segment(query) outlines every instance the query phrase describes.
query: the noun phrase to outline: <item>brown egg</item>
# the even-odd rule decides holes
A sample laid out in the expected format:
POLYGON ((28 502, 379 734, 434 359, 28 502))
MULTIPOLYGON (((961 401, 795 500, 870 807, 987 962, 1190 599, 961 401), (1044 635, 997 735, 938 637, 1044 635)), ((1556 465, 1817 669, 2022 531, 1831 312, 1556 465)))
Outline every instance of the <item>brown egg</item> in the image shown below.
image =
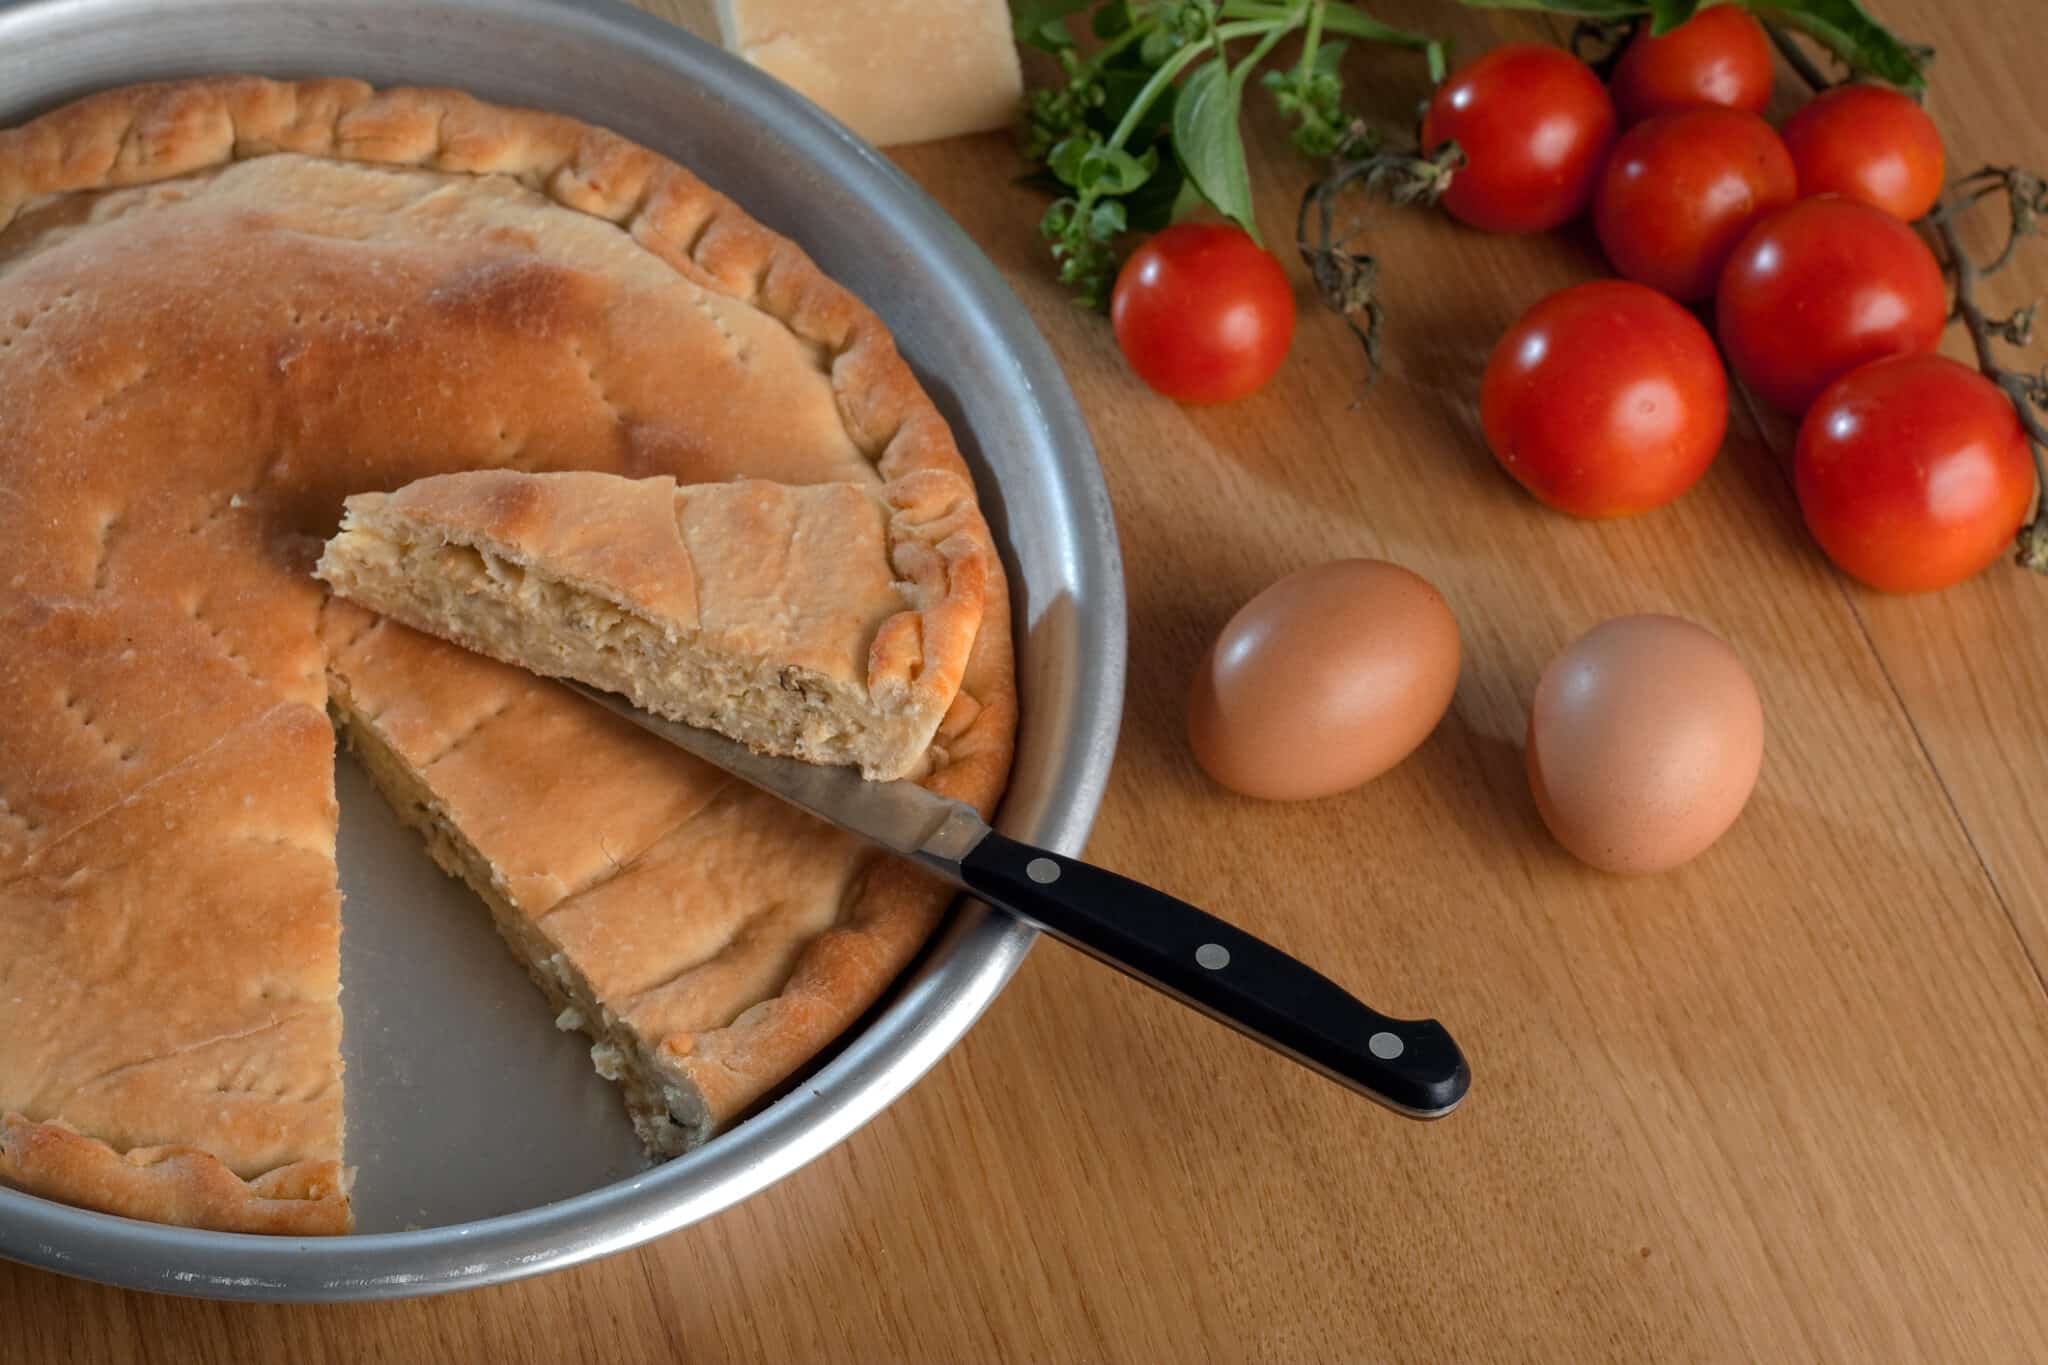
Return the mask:
POLYGON ((1308 799, 1343 791, 1378 776, 1412 752, 1441 720, 1455 692, 1460 656, 1457 626, 1441 595, 1424 579, 1391 563, 1352 558, 1312 567, 1283 578, 1252 599, 1226 625, 1195 676, 1189 703, 1189 741, 1199 763, 1217 782, 1245 795, 1276 800, 1308 799))
POLYGON ((1585 862, 1616 873, 1644 873, 1672 868, 1702 853, 1734 823, 1756 783, 1763 751, 1763 716, 1754 684, 1738 657, 1724 641, 1697 625, 1666 615, 1639 615, 1608 620, 1577 639, 1550 663, 1537 686, 1528 729, 1525 760, 1540 815, 1561 844, 1585 862))

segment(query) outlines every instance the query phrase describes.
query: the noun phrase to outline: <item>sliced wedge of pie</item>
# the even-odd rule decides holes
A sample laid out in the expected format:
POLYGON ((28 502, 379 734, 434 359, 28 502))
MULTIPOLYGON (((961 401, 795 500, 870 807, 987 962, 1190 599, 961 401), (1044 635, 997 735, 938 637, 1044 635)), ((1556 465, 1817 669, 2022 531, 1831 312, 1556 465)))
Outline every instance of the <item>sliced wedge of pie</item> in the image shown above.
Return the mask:
MULTIPOLYGON (((945 899, 930 881, 586 702, 565 708, 559 685, 336 601, 328 609, 332 703, 348 743, 400 816, 421 833, 434 859, 482 896, 501 935, 551 1002, 559 1026, 588 1033, 597 1070, 618 1082, 639 1137, 659 1157, 682 1153, 733 1119, 807 1060, 819 1043, 859 1013, 887 981, 880 965, 905 960, 927 933, 945 899)), ((939 742, 971 745, 969 711, 956 710, 939 742)))
POLYGON ((405 624, 541 674, 575 679, 625 695, 646 710, 729 735, 759 750, 826 764, 855 764, 871 779, 896 779, 918 768, 955 697, 983 611, 987 558, 967 484, 947 473, 926 469, 884 485, 840 483, 794 486, 755 480, 681 487, 668 475, 634 481, 607 474, 482 471, 429 477, 395 492, 352 496, 316 571, 341 595, 405 624))
MULTIPOLYGON (((343 1117, 332 712, 442 863, 474 883, 559 1009, 591 1031, 653 1150, 672 1153, 747 1112, 863 1013, 916 950, 950 893, 675 754, 559 686, 329 599, 309 569, 351 495, 463 470, 601 471, 645 490, 756 479, 829 489, 790 500, 864 498, 878 536, 923 500, 919 479, 943 482, 961 535, 988 543, 953 437, 876 317, 797 248, 674 164, 599 128, 451 93, 234 76, 109 90, 0 133, 0 852, 0 1184, 134 1217, 249 1232, 334 1233, 350 1226, 343 1117)), ((864 686, 870 711, 902 726, 861 754, 881 768, 926 733, 916 780, 987 810, 1004 788, 1016 717, 1006 593, 992 555, 974 630, 946 552, 917 532, 891 550, 863 550, 875 637, 889 662, 861 671, 848 628, 824 677, 864 686)), ((780 587, 730 604, 777 630, 780 587)))

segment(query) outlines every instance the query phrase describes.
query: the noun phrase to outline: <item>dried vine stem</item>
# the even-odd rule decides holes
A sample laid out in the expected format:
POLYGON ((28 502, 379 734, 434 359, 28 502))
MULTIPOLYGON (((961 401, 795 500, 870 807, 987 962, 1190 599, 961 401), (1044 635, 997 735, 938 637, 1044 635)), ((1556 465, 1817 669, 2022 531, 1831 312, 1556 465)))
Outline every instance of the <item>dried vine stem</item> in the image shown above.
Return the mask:
POLYGON ((1567 38, 1567 46, 1573 55, 1588 65, 1604 84, 1610 81, 1625 49, 1643 25, 1639 19, 1609 19, 1585 18, 1575 23, 1567 38))
POLYGON ((1816 94, 1828 89, 1833 84, 1786 30, 1776 24, 1765 24, 1766 32, 1773 45, 1795 74, 1816 94))
POLYGON ((1964 322, 1981 371, 2005 393, 2017 412, 2036 467, 2035 504, 2029 521, 2021 527, 2016 544, 2016 563, 2037 572, 2048 573, 2048 428, 2042 417, 2048 410, 2048 373, 2022 373, 1999 364, 1993 341, 2023 346, 2030 341, 2036 305, 2029 305, 2002 319, 1988 317, 1975 297, 1980 281, 2009 263, 2020 240, 2039 231, 2042 215, 2048 212, 2048 184, 2019 168, 1990 166, 1957 180, 1925 220, 1956 283, 1953 315, 1964 322), (1979 263, 1961 243, 1957 219, 1983 199, 2003 194, 2010 214, 2006 240, 1995 257, 1979 263))
POLYGON ((1367 202, 1380 196, 1396 204, 1435 203, 1465 159, 1455 143, 1448 143, 1428 158, 1413 150, 1381 151, 1378 132, 1362 122, 1354 122, 1327 175, 1315 180, 1304 193, 1297 212, 1296 246, 1324 303, 1342 318, 1365 352, 1368 386, 1378 374, 1384 310, 1376 295, 1377 261, 1372 255, 1350 249, 1353 238, 1339 226, 1339 205, 1350 189, 1358 188, 1367 202))
MULTIPOLYGON (((2000 363, 1994 341, 2022 347, 2030 343, 2037 302, 2000 319, 1987 316, 1976 296, 1983 281, 2009 265, 2022 239, 2042 234, 2048 219, 2048 182, 2016 166, 1986 166, 1954 180, 1921 224, 1934 239, 1943 265, 1955 282, 1951 318, 1961 320, 1970 338, 1980 372, 2007 396, 2020 422, 2035 467, 2036 485, 2033 509, 2016 537, 2015 562, 2022 567, 2048 575, 2048 420, 2048 374, 2016 371, 2000 363), (1959 218, 1984 201, 2003 195, 2008 211, 2007 235, 1997 254, 1980 262, 1964 247, 1959 230, 1959 218)), ((1772 43, 1803 82, 1817 94, 1833 85, 1783 28, 1766 24, 1772 43)))

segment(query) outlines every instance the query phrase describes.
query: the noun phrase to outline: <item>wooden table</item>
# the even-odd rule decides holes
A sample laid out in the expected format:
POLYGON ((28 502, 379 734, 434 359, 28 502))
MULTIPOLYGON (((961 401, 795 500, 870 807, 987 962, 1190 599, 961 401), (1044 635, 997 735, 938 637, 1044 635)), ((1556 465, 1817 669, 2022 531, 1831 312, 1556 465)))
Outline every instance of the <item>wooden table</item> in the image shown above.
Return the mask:
MULTIPOLYGON (((1183 409, 1148 395, 1123 368, 1106 324, 1067 305, 1041 259, 1035 196, 1008 183, 1013 154, 993 135, 898 154, 1001 266, 1058 350, 1091 421, 1117 508, 1130 586, 1131 673, 1122 749, 1090 853, 1108 866, 1180 891, 1323 967, 1390 1011, 1440 1016, 1467 1045, 1477 1080, 1466 1108, 1435 1126, 1399 1121, 1057 946, 1042 946, 978 1029, 923 1084, 849 1143, 742 1207, 642 1250, 541 1280, 430 1301, 339 1307, 226 1306, 133 1295, 0 1265, 0 1357, 623 1361, 662 1358, 2041 1360, 2048 1334, 2048 583, 2003 566, 1938 597, 1882 599, 1835 575, 1803 533, 1784 469, 1788 430, 1738 410, 1724 455, 1678 506, 1622 524, 1583 524, 1543 511, 1496 470, 1481 441, 1473 400, 1488 344, 1530 302, 1601 267, 1586 235, 1495 240, 1416 211, 1374 218, 1394 322, 1386 377, 1360 400, 1356 352, 1339 324, 1306 300, 1291 362, 1262 396, 1219 410, 1183 409), (1453 714, 1412 760, 1359 792, 1309 805, 1264 805, 1228 796, 1201 777, 1182 740, 1182 692, 1201 649, 1238 603, 1289 569, 1347 554, 1399 560, 1438 584, 1459 616, 1467 655, 1453 714), (1547 840, 1526 791, 1519 748, 1528 700, 1547 657, 1591 623, 1628 611, 1675 611, 1726 636, 1755 671, 1770 726, 1761 788, 1733 832, 1695 865, 1651 880, 1621 880, 1582 869, 1547 840)), ((1895 28, 1939 46, 1932 103, 1956 169, 1998 158, 2048 166, 2047 38, 2029 1, 1881 0, 1895 28)), ((1262 113, 1253 165, 1265 232, 1286 242, 1304 172, 1262 113)), ((1382 17, 1451 33, 1467 53, 1542 25, 1426 3, 1386 4, 1382 17)), ((1354 53, 1352 79, 1370 113, 1398 121, 1424 91, 1412 58, 1354 53)), ((2048 243, 1997 290, 2003 301, 2048 291, 2048 243)))

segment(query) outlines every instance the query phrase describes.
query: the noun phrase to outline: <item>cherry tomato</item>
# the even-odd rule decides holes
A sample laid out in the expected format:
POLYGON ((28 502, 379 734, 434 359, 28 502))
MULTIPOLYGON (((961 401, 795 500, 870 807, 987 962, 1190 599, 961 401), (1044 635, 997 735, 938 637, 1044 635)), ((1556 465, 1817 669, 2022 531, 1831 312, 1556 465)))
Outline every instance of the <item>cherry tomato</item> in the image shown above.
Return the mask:
POLYGON ((1482 422, 1489 445, 1502 466, 1538 498, 1554 508, 1586 518, 1637 514, 1669 502, 1701 478, 1720 445, 1727 423, 1727 382, 1712 340, 1692 315, 1668 298, 1639 284, 1608 280, 1573 286, 1542 300, 1521 317, 1493 348, 1481 387, 1482 422))
POLYGON ((1881 211, 1835 196, 1804 199, 1765 217, 1742 239, 1724 267, 1716 292, 1717 334, 1737 375, 1763 400, 1787 412, 1802 413, 1828 384, 1860 365, 1885 356, 1932 349, 1940 338, 1948 308, 1942 274, 1932 254, 1911 228, 1881 211))
POLYGON ((1647 28, 1629 43, 1611 77, 1610 88, 1618 114, 1625 123, 1690 108, 1720 106, 1761 114, 1768 100, 1774 79, 1770 40, 1757 20, 1733 5, 1713 5, 1662 36, 1652 36, 1647 28))
POLYGON ((1262 387, 1279 367, 1288 350, 1296 319, 1293 292, 1280 263, 1236 226, 1208 223, 1187 223, 1168 227, 1145 242, 1122 267, 1113 289, 1111 313, 1114 332, 1127 362, 1154 390, 1184 403, 1220 403, 1247 396, 1262 387))
POLYGON ((1882 210, 1906 222, 1922 217, 1933 207, 1942 190, 1944 151, 1935 123, 1915 101, 1895 91, 1871 85, 1848 85, 1826 92, 1805 105, 1783 125, 1783 138, 1797 169, 1801 195, 1835 193, 1882 210))
POLYGON ((1834 563, 1868 585, 1891 592, 1921 592, 1950 586, 1977 573, 2009 548, 2030 507, 2036 479, 2029 448, 2012 404, 1999 388, 1976 371, 1936 353, 1882 359, 1854 370, 1827 388, 1802 422, 1795 450, 1795 487, 1805 521, 1834 563))
POLYGON ((1792 202, 1797 193, 1793 163, 1775 132, 1758 115, 1733 109, 1705 108, 1652 117, 1622 135, 1602 174, 1594 199, 1594 222, 1601 245, 1617 273, 1687 302, 1711 295, 1721 268, 1749 227, 1768 212, 1792 202))
POLYGON ((1466 164, 1455 172, 1441 202, 1454 217, 1473 227, 1492 232, 1519 233, 1549 230, 1571 219, 1584 208, 1615 133, 1616 120, 1608 92, 1584 64, 1561 49, 1541 44, 1519 44, 1496 48, 1451 74, 1429 103, 1423 122, 1423 147, 1429 152, 1454 139, 1465 154, 1466 164))

